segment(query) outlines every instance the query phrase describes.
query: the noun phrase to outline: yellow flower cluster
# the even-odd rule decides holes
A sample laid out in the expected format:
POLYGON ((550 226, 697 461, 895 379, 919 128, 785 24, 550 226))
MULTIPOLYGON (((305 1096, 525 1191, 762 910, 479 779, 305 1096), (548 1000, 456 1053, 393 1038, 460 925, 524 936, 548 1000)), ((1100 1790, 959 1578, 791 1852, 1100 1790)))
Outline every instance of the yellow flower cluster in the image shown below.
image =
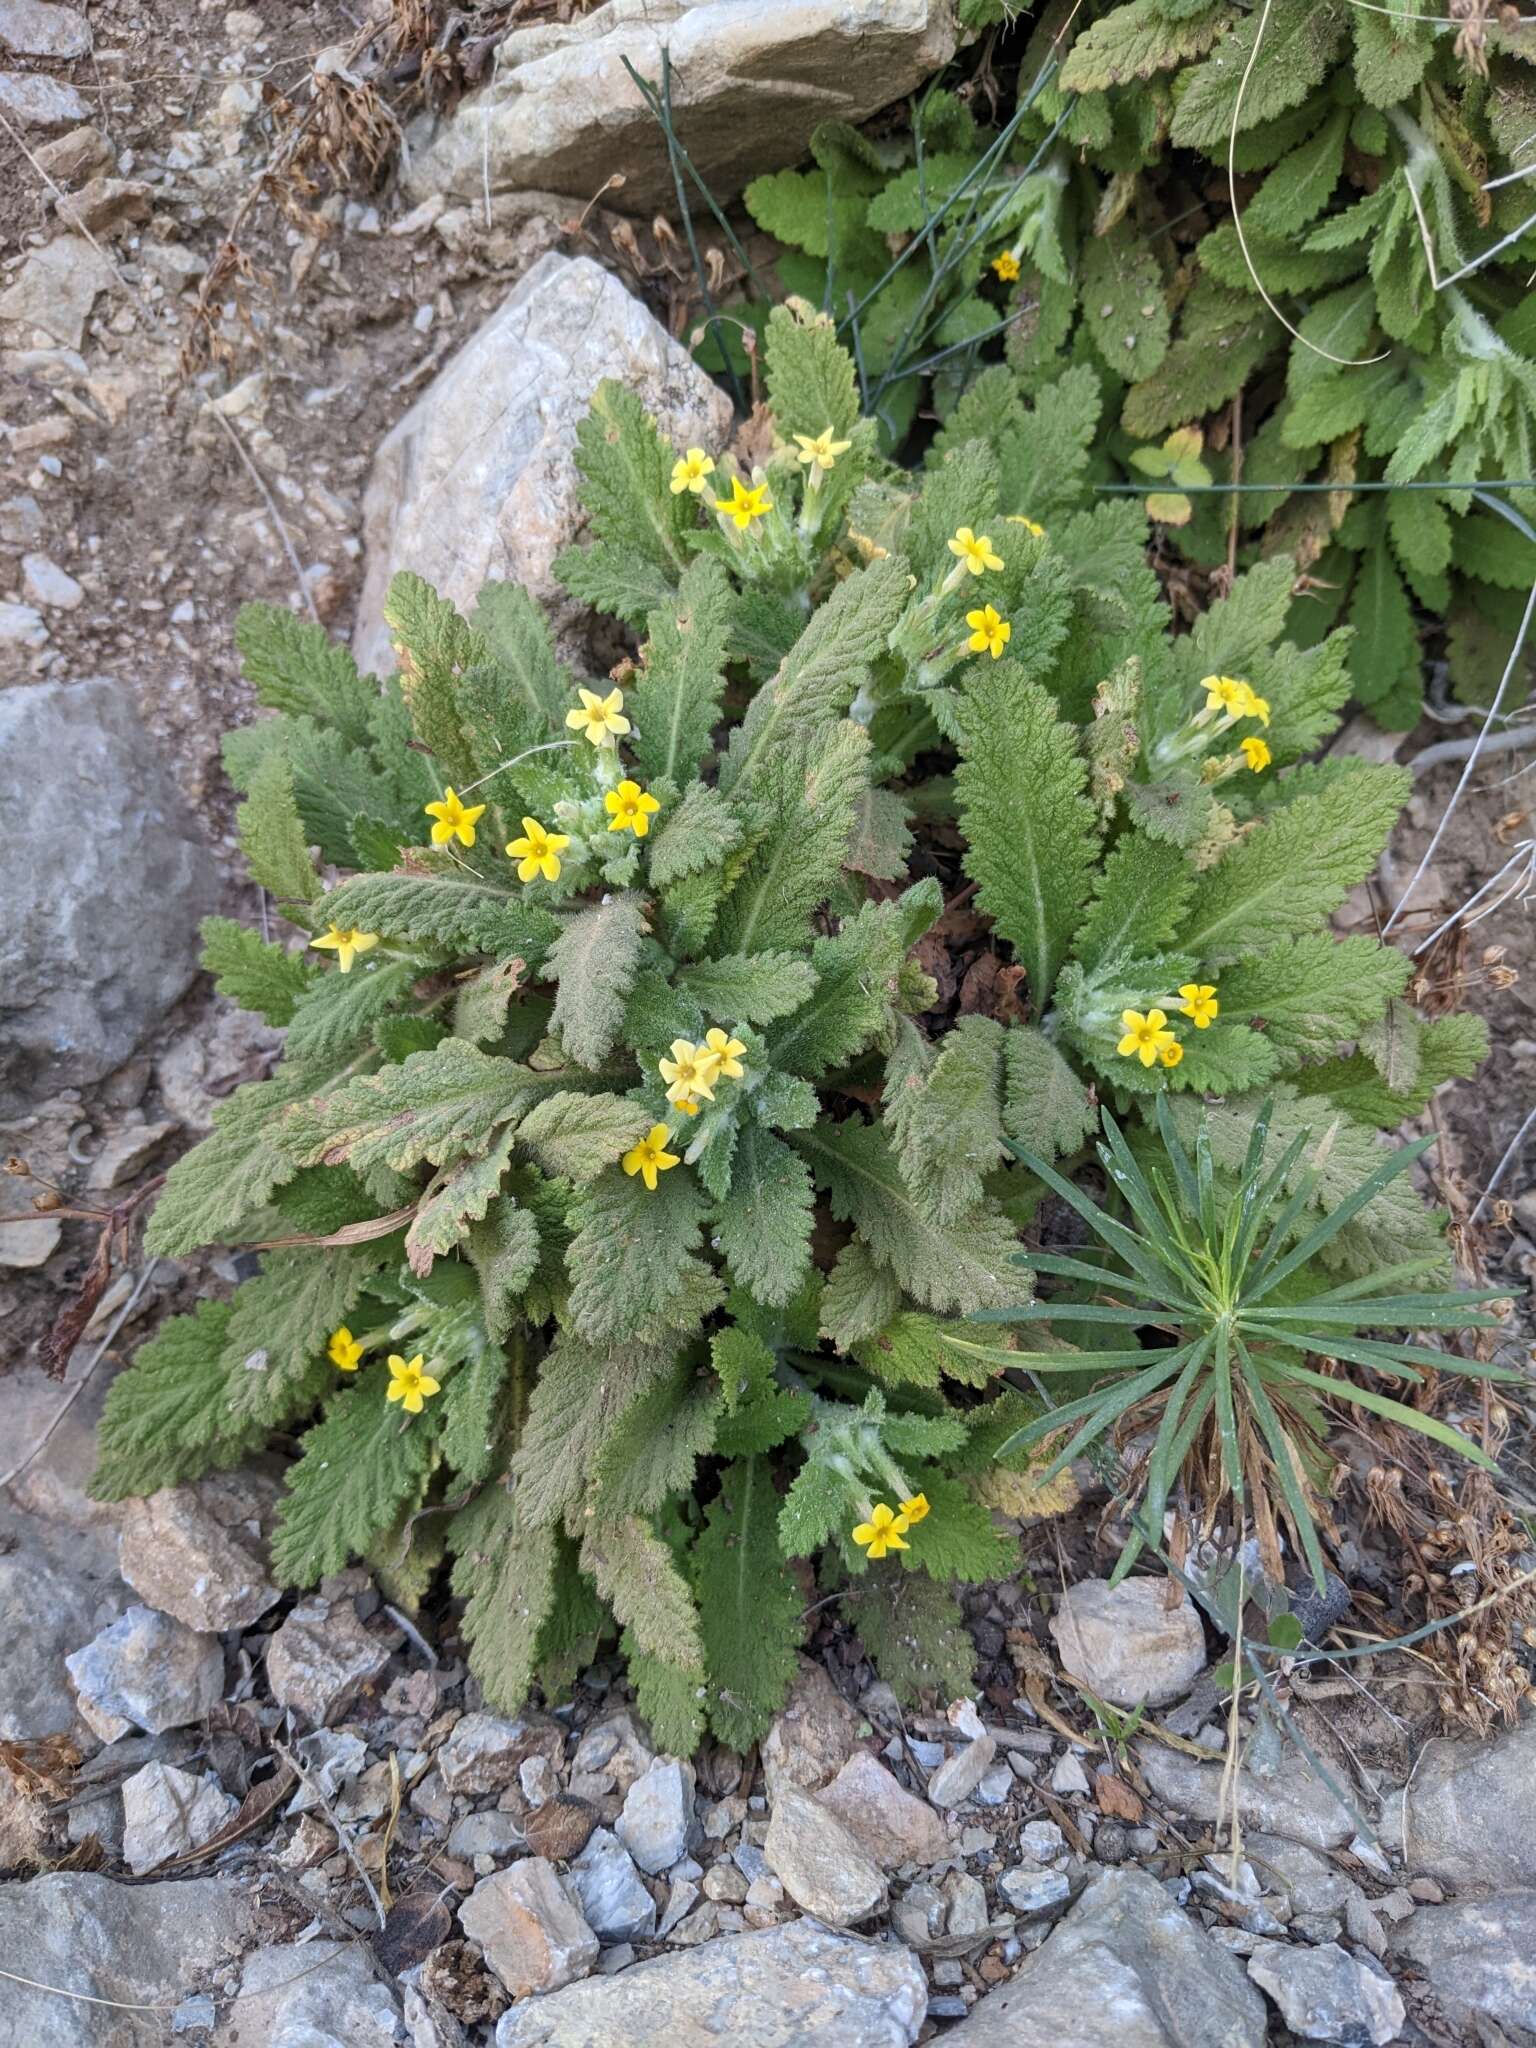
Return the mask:
POLYGON ((883 1502, 873 1506, 867 1520, 856 1525, 851 1532, 853 1541, 867 1552, 871 1560, 881 1560, 889 1552, 909 1548, 904 1539, 909 1530, 928 1515, 930 1508, 925 1495, 919 1493, 901 1502, 899 1512, 883 1502))
MULTIPOLYGON (((506 854, 517 863, 518 880, 526 884, 538 880, 557 882, 563 869, 560 856, 570 844, 570 835, 551 831, 538 820, 524 815, 522 835, 507 843, 506 854)), ((582 703, 566 713, 566 728, 581 733, 596 749, 606 746, 632 731, 623 709, 623 692, 617 686, 604 697, 583 687, 577 691, 582 703)), ((610 832, 629 831, 638 839, 648 836, 650 819, 661 809, 660 801, 627 776, 603 796, 610 832)), ((693 450, 674 468, 673 490, 691 487, 678 481, 678 473, 696 458, 713 468, 702 451, 693 450)))
MULTIPOLYGON (((1203 712, 1195 723, 1218 715, 1222 721, 1221 731, 1242 718, 1254 718, 1266 729, 1270 723, 1271 707, 1244 679, 1215 674, 1204 677, 1199 685, 1207 694, 1203 712)), ((1272 754, 1267 742, 1256 734, 1241 739, 1238 745, 1251 772, 1260 773, 1271 764, 1272 754)))
MULTIPOLYGON (((1129 1008, 1122 1012, 1123 1035, 1118 1042, 1117 1051, 1120 1056, 1138 1058, 1145 1068, 1159 1063, 1168 1068, 1178 1066, 1184 1055, 1184 1048, 1171 1028, 1164 1007, 1152 1006, 1145 1013, 1129 1008)), ((1170 1000, 1170 1006, 1191 1020, 1196 1030, 1208 1029, 1220 1012, 1216 985, 1190 983, 1179 986, 1177 1003, 1170 1000)))
POLYGON ((667 1099, 689 1116, 698 1113, 698 1096, 713 1101, 715 1083, 721 1079, 741 1079, 745 1072, 740 1057, 746 1047, 720 1027, 711 1027, 698 1045, 680 1038, 672 1042, 670 1058, 663 1057, 658 1062, 658 1069, 667 1085, 667 1099))
MULTIPOLYGON (((419 1353, 409 1360, 392 1352, 387 1359, 390 1376, 386 1389, 387 1402, 400 1404, 405 1412, 413 1415, 421 1413, 426 1400, 440 1391, 440 1382, 424 1370, 424 1354, 419 1353)), ((365 1349, 365 1341, 355 1337, 348 1326, 343 1325, 333 1332, 327 1347, 327 1356, 339 1371, 350 1373, 358 1371, 365 1349)))

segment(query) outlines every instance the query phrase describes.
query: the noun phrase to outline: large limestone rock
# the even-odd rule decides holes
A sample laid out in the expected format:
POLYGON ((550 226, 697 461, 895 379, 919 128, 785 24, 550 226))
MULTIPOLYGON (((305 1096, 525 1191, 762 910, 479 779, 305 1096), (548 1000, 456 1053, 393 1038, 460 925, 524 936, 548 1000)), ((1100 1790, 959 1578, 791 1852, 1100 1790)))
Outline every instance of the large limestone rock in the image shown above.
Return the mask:
POLYGON ((146 1603, 197 1631, 216 1633, 252 1624, 275 1603, 279 1591, 269 1580, 262 1521, 270 1513, 279 1487, 265 1473, 215 1473, 193 1485, 173 1487, 125 1504, 121 1523, 119 1565, 122 1575, 146 1603))
POLYGON ((125 689, 103 677, 72 684, 30 684, 0 691, 0 1047, 0 1115, 16 1114, 27 1100, 57 1087, 92 1083, 123 1062, 188 986, 197 968, 199 919, 215 905, 216 871, 172 779, 125 689))
POLYGON ((1157 1577, 1128 1578, 1115 1588, 1102 1578, 1079 1582, 1066 1590, 1050 1626, 1066 1673, 1114 1705, 1160 1707, 1186 1695, 1206 1665, 1205 1637, 1197 1610, 1185 1590, 1175 1587, 1175 1604, 1168 1604, 1170 1581, 1157 1577))
POLYGON ((0 2048, 161 2048, 170 2040, 168 2008, 228 1964, 246 1944, 254 1916, 252 1886, 216 1877, 128 1886, 89 1873, 54 1873, 0 1886, 0 1954, 14 1977, 53 1987, 47 1992, 10 1980, 0 1990, 0 2048), (60 1991, 83 1994, 81 1998, 60 1997, 60 1991))
POLYGON ((597 2044, 621 2044, 627 2048, 841 2048, 911 2048, 926 2018, 927 1986, 919 1960, 897 1944, 868 1942, 833 1933, 809 1920, 777 1928, 718 1939, 641 1964, 612 1977, 593 1977, 550 1995, 517 2003, 500 2019, 495 2048, 597 2048, 597 2044))
POLYGON ((64 1657, 117 1618, 131 1597, 91 1544, 50 1528, 35 1515, 17 1514, 0 1505, 0 1727, 0 1740, 17 1741, 70 1733, 76 1718, 75 1696, 64 1657))
POLYGON ((257 1949, 245 1958, 237 1998, 213 2036, 212 2048, 328 2048, 392 2048, 408 2039, 393 1995, 372 1964, 365 1944, 319 1940, 257 1949))
POLYGON ((907 93, 951 58, 957 37, 950 0, 607 0, 607 4, 514 29, 500 46, 492 82, 462 105, 430 144, 418 133, 406 183, 418 199, 439 192, 480 201, 488 179, 492 192, 540 189, 590 199, 613 171, 623 171, 626 182, 605 203, 637 213, 673 199, 665 138, 624 65, 626 57, 648 82, 660 83, 662 44, 670 50, 672 114, 679 139, 717 198, 728 199, 754 174, 793 164, 803 153, 805 136, 823 118, 858 121, 907 93))
POLYGON ((382 608, 394 571, 410 568, 465 611, 488 579, 519 581, 543 599, 559 598, 550 565, 582 523, 574 456, 576 432, 600 380, 611 376, 633 391, 678 446, 719 447, 731 428, 730 402, 615 277, 590 260, 549 253, 534 266, 385 439, 378 452, 364 501, 365 575, 353 645, 361 666, 388 674, 395 666, 382 608))
POLYGON ((1459 1889, 1504 1890, 1536 1887, 1536 1720, 1530 1720, 1484 1744, 1442 1738, 1429 1744, 1404 1797, 1403 1858, 1410 1871, 1424 1872, 1459 1889))
POLYGON ((1397 1933, 1394 1947, 1423 1970, 1446 2018, 1468 2040, 1497 2040, 1503 2037, 1479 2028, 1479 2021, 1491 2022, 1519 2041, 1536 2035, 1536 1892, 1524 1891, 1484 1900, 1418 1910, 1397 1933))
POLYGON ((1088 1888, 1048 1941, 1025 1960, 1015 1977, 983 2000, 968 2019, 944 2037, 949 2048, 1100 2048, 1112 2041, 1116 2048, 1264 2048, 1266 2028, 1264 2002, 1245 1978, 1240 1964, 1207 1936, 1149 1875, 1131 1867, 1110 1871, 1088 1888))

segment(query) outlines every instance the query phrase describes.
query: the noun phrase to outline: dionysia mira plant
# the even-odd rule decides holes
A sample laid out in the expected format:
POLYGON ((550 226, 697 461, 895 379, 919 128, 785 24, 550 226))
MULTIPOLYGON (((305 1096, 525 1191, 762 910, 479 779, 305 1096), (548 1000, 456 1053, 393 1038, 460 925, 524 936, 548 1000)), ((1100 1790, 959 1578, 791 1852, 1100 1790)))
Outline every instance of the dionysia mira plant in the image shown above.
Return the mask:
MULTIPOLYGON (((214 1241, 262 1251, 259 1273, 161 1330, 111 1392, 95 1489, 113 1498, 235 1463, 278 1429, 298 1434, 273 1557, 301 1585, 361 1554, 411 1599, 446 1559, 487 1695, 515 1707, 535 1677, 553 1693, 614 1630, 658 1739, 685 1752, 706 1728, 742 1746, 783 1699, 815 1586, 856 1595, 849 1611, 871 1656, 902 1693, 965 1686, 972 1658, 949 1583, 1005 1574, 1016 1551, 1003 1511, 1028 1505, 1027 1450, 1002 1451, 1041 1411, 1027 1380, 948 1341, 971 1313, 1020 1299, 1020 1247, 1046 1185, 1011 1149, 1072 1173, 1106 1098, 1146 1141, 1158 1096, 1225 1098, 1214 1172, 1236 1171, 1264 1095, 1267 1136, 1299 1176, 1287 1223, 1300 1235, 1377 1161, 1378 1138, 1481 1049, 1466 1019, 1422 1020, 1404 999, 1407 961, 1368 939, 1334 940, 1326 918, 1377 858, 1403 794, 1398 771, 1344 758, 1307 765, 1347 695, 1345 634, 1304 652, 1281 638, 1292 570, 1266 563, 1179 638, 1144 560, 1141 508, 1068 509, 1097 413, 1092 379, 1073 371, 1033 409, 1015 394, 980 438, 956 414, 917 479, 883 461, 829 322, 787 307, 769 321, 765 364, 773 433, 751 467, 722 449, 672 449, 625 391, 602 386, 580 440, 590 532, 558 565, 570 590, 637 627, 638 655, 598 681, 567 674, 527 593, 492 584, 467 620, 408 574, 387 601, 400 671, 381 686, 290 614, 252 607, 236 629, 265 716, 227 741, 245 858, 295 934, 288 945, 212 919, 206 961, 223 992, 287 1029, 282 1063, 218 1109, 212 1134, 171 1171, 147 1243, 171 1256, 214 1241), (993 1007, 957 1016, 935 981, 947 920, 971 893, 1012 967, 993 1007)), ((1340 1281, 1387 1259, 1444 1275, 1441 1223, 1398 1178, 1319 1246, 1340 1281)))

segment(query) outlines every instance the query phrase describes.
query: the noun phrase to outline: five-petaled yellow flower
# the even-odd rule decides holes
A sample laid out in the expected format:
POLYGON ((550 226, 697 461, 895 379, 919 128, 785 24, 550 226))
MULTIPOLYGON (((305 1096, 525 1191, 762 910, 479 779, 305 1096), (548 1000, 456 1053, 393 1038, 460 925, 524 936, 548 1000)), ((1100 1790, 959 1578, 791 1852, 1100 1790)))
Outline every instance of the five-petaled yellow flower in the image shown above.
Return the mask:
POLYGON ((332 1363, 342 1372, 353 1372, 358 1369, 364 1350, 363 1344, 355 1339, 347 1326, 341 1326, 331 1336, 327 1349, 327 1354, 332 1363))
POLYGON ((967 642, 968 649, 977 652, 987 652, 996 660, 1011 637, 1011 625, 1000 616, 991 604, 965 614, 965 622, 972 630, 967 642))
POLYGON ((738 475, 731 478, 731 495, 730 499, 716 498, 713 502, 716 510, 730 519, 738 531, 744 531, 771 509, 773 503, 765 485, 745 487, 738 475))
POLYGON ((1262 725, 1267 728, 1270 722, 1271 708, 1267 700, 1260 696, 1250 688, 1248 692, 1247 714, 1258 719, 1262 725))
POLYGON ((475 823, 485 811, 487 805, 465 806, 450 785, 445 788, 442 800, 424 805, 425 813, 434 818, 430 836, 434 845, 444 844, 456 837, 463 846, 472 847, 476 840, 475 823))
POLYGON ((583 687, 577 690, 582 705, 567 712, 565 722, 568 729, 582 730, 594 746, 603 746, 610 736, 618 737, 630 732, 630 722, 622 714, 623 694, 621 689, 615 688, 604 698, 583 687))
POLYGON ((540 876, 551 883, 559 879, 562 864, 558 856, 570 843, 569 835, 548 832, 536 819, 526 816, 522 819, 523 835, 506 844, 506 855, 518 863, 517 871, 519 880, 527 884, 540 876))
POLYGON ((920 1493, 913 1497, 902 1501, 901 1505, 900 1518, 908 1527, 913 1526, 926 1518, 930 1511, 930 1506, 924 1493, 920 1493))
POLYGON ((610 813, 609 832, 630 830, 638 838, 646 838, 649 828, 649 818, 661 809, 659 801, 634 781, 626 778, 604 796, 605 809, 610 813))
POLYGON ((675 1103, 701 1095, 712 1101, 714 1083, 718 1076, 718 1062, 714 1053, 704 1046, 697 1047, 691 1042, 680 1038, 672 1042, 670 1059, 663 1057, 658 1062, 659 1071, 668 1084, 667 1099, 675 1103))
POLYGON ((1211 713, 1226 711, 1238 718, 1249 714, 1249 700, 1253 694, 1249 685, 1240 679, 1222 675, 1209 675, 1202 679, 1200 687, 1207 691, 1206 712, 1211 713))
POLYGON ((336 950, 340 973, 348 973, 356 956, 373 948, 379 943, 379 935, 350 928, 342 928, 332 923, 327 932, 309 942, 313 948, 336 950))
POLYGON ((1001 281, 1012 282, 1020 276, 1020 262, 1018 256, 1011 250, 1005 250, 992 260, 990 267, 1001 281))
POLYGON ((904 1550, 909 1547, 903 1539, 908 1522, 904 1514, 900 1516, 885 1503, 878 1503, 872 1508, 870 1521, 856 1525, 852 1531, 853 1541, 867 1550, 870 1559, 879 1560, 892 1550, 904 1550))
POLYGON ((702 448, 689 448, 684 456, 676 461, 671 471, 670 486, 674 496, 688 490, 696 494, 702 493, 707 478, 715 471, 714 460, 702 448))
POLYGON ((704 1046, 699 1049, 702 1054, 706 1050, 714 1059, 715 1078, 739 1079, 745 1074, 740 1057, 747 1048, 718 1026, 707 1030, 704 1046))
POLYGON ((1261 772, 1270 765, 1272 758, 1271 752, 1266 742, 1257 736, 1249 736, 1243 738, 1239 743, 1249 768, 1254 772, 1261 772))
POLYGON ((396 1354, 390 1354, 387 1361, 391 1377, 385 1393, 389 1403, 400 1403, 407 1414, 421 1414, 426 1399, 440 1392, 440 1382, 423 1371, 423 1354, 419 1353, 409 1361, 396 1354))
POLYGON ((1143 1015, 1129 1008, 1122 1012, 1124 1034, 1116 1047, 1120 1056, 1138 1056, 1145 1067, 1151 1067, 1165 1048, 1177 1043, 1175 1034, 1168 1028, 1166 1015, 1160 1008, 1153 1008, 1143 1015))
POLYGON ((1040 523, 1024 515, 1005 515, 1007 523, 1014 523, 1022 525, 1032 537, 1043 538, 1045 534, 1045 528, 1040 523))
POLYGON ((968 527, 960 527, 947 544, 949 551, 959 559, 973 576, 980 576, 987 570, 1000 571, 1004 566, 1003 560, 995 554, 989 535, 977 535, 968 527))
POLYGON ((680 1156, 664 1150, 670 1134, 666 1124, 655 1124, 644 1139, 622 1157, 622 1167, 627 1176, 641 1175, 648 1190, 656 1190, 658 1173, 671 1169, 680 1163, 680 1156))
POLYGON ((1184 1047, 1176 1041, 1162 1049, 1160 1056, 1161 1064, 1166 1068, 1176 1067, 1182 1060, 1184 1056, 1184 1047))
POLYGON ((1207 1029, 1219 1013, 1216 985, 1188 983, 1180 986, 1178 990, 1180 1001, 1178 1006, 1182 1013, 1192 1019, 1196 1029, 1207 1029))
POLYGON ((833 438, 834 430, 829 424, 817 437, 796 433, 792 436, 798 447, 797 460, 801 465, 829 473, 835 465, 835 460, 851 446, 850 440, 837 440, 833 438))

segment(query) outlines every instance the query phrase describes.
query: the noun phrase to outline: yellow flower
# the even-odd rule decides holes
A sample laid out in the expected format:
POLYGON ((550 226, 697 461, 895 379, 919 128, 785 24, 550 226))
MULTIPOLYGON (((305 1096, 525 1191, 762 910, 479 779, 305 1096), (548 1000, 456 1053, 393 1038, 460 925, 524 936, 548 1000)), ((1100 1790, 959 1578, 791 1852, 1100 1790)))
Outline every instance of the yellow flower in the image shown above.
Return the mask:
POLYGON ((947 544, 949 551, 958 558, 973 576, 980 576, 987 570, 1000 571, 1005 565, 993 550, 990 537, 983 535, 977 537, 969 527, 960 527, 947 544))
POLYGON ((390 1354, 387 1361, 392 1376, 385 1392, 389 1403, 400 1403, 408 1415, 422 1412, 425 1400, 440 1391, 440 1382, 423 1371, 423 1354, 419 1353, 408 1362, 398 1354, 390 1354))
POLYGON ((699 495, 704 490, 706 480, 715 470, 714 460, 702 448, 689 448, 684 456, 675 463, 671 471, 670 488, 675 496, 687 490, 699 495))
POLYGON ((1207 1029, 1219 1013, 1216 985, 1190 983, 1179 986, 1178 994, 1181 1000, 1178 1006, 1182 1013, 1192 1019, 1197 1029, 1207 1029))
POLYGON ((1266 742, 1261 738, 1254 736, 1243 737, 1239 743, 1249 769, 1256 773, 1261 772, 1270 765, 1272 758, 1271 752, 1266 742))
POLYGON ((676 1100, 673 1106, 686 1116, 695 1117, 700 1113, 700 1104, 690 1098, 683 1097, 676 1100))
POLYGON ((1163 1048, 1160 1055, 1161 1063, 1165 1068, 1174 1068, 1181 1062, 1184 1055, 1184 1047, 1176 1041, 1163 1048))
POLYGON ((1267 728, 1270 722, 1271 708, 1267 700, 1260 696, 1250 688, 1248 692, 1247 714, 1256 718, 1267 728))
POLYGON ((327 932, 311 941, 312 948, 336 950, 339 969, 342 974, 349 972, 356 955, 370 950, 379 943, 379 935, 350 928, 342 928, 332 923, 327 932))
POLYGON ((998 658, 1011 637, 1011 625, 1001 618, 993 606, 989 604, 982 608, 965 614, 965 622, 972 630, 967 642, 968 649, 977 652, 987 651, 994 659, 998 658))
POLYGON ((919 1494, 901 1503, 900 1520, 910 1527, 915 1525, 927 1517, 930 1511, 930 1506, 924 1493, 919 1494))
POLYGON ((585 731, 586 736, 594 746, 603 746, 610 735, 621 736, 630 732, 630 722, 622 715, 623 693, 616 687, 604 698, 582 687, 578 690, 582 706, 568 711, 565 722, 568 729, 585 731))
POLYGON ((731 495, 730 499, 718 498, 713 501, 716 511, 731 519, 738 531, 748 530, 753 522, 771 510, 773 502, 768 494, 766 485, 745 487, 738 475, 731 478, 731 495))
POLYGON ((558 855, 570 844, 569 835, 548 832, 536 819, 526 816, 522 819, 523 835, 508 843, 505 849, 508 857, 516 861, 519 880, 527 884, 540 876, 551 883, 559 879, 562 865, 558 855))
POLYGON ((347 1326, 341 1326, 331 1336, 326 1353, 332 1363, 342 1372, 356 1372, 363 1354, 364 1345, 355 1339, 347 1326))
POLYGON ((792 437, 798 445, 797 459, 800 464, 824 472, 829 472, 834 468, 836 459, 851 446, 850 440, 834 440, 833 428, 829 425, 816 437, 795 433, 792 437))
POLYGON ((456 837, 464 847, 472 847, 476 842, 475 821, 485 812, 486 804, 466 807, 450 785, 445 789, 442 801, 425 804, 424 811, 436 820, 431 828, 431 842, 435 845, 444 844, 456 837))
POLYGON ((1177 1044, 1175 1034, 1167 1028, 1166 1015, 1160 1008, 1153 1008, 1144 1015, 1128 1008, 1121 1014, 1124 1033, 1117 1046, 1119 1055, 1139 1057, 1144 1067, 1152 1067, 1166 1046, 1177 1044))
POLYGON ((1042 538, 1046 535, 1043 525, 1024 515, 1006 515, 1006 522, 1021 524, 1032 537, 1042 538))
POLYGON ((1206 711, 1211 714, 1227 710, 1234 718, 1247 715, 1248 701, 1252 694, 1250 686, 1240 679, 1218 675, 1207 675, 1198 686, 1207 691, 1206 711))
POLYGON ((659 1072, 668 1083, 667 1099, 675 1103, 701 1095, 706 1099, 713 1100, 713 1086, 718 1072, 718 1062, 714 1054, 706 1048, 680 1038, 672 1042, 670 1059, 664 1057, 658 1061, 659 1072))
POLYGON ((655 1124, 644 1139, 622 1157, 623 1169, 627 1176, 641 1175, 648 1190, 656 1190, 658 1173, 671 1169, 680 1163, 680 1155, 669 1153, 664 1148, 670 1135, 666 1124, 655 1124))
POLYGON ((1000 280, 1011 283, 1020 276, 1020 264, 1018 256, 1011 250, 1005 250, 993 259, 990 266, 1000 280))
POLYGON ((744 1072, 740 1057, 747 1048, 718 1026, 707 1030, 704 1047, 714 1057, 716 1078, 740 1079, 744 1072))
POLYGON ((853 1541, 867 1550, 870 1559, 880 1560, 891 1550, 903 1550, 909 1547, 902 1538, 907 1525, 905 1518, 898 1516, 885 1502, 873 1506, 870 1520, 855 1526, 852 1532, 853 1541))
POLYGON ((616 789, 606 793, 604 799, 605 808, 610 814, 609 832, 631 830, 638 839, 647 836, 650 817, 661 809, 659 801, 631 779, 626 778, 619 783, 616 789))

